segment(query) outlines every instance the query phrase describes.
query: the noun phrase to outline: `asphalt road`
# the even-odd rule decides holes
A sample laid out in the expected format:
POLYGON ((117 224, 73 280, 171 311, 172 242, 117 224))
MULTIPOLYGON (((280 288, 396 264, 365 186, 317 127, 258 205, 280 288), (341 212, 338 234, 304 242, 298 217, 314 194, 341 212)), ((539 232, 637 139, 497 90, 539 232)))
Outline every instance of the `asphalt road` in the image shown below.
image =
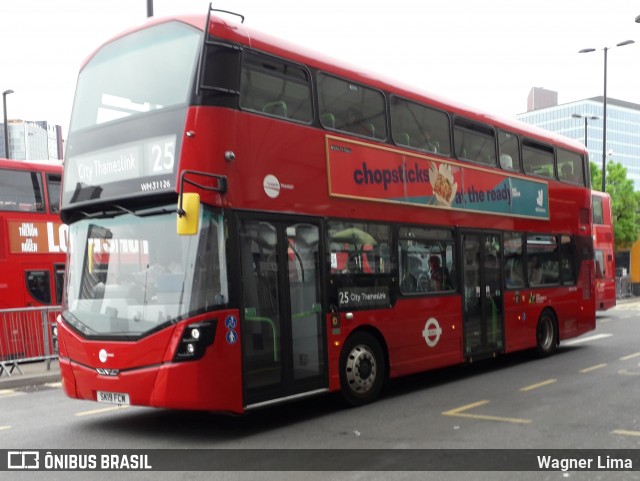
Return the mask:
MULTIPOLYGON (((58 383, 0 391, 0 446, 5 449, 210 449, 226 449, 235 454, 241 450, 270 448, 293 449, 332 449, 336 466, 357 449, 637 449, 640 445, 639 383, 640 379, 640 303, 627 303, 598 316, 598 328, 581 338, 562 344, 555 356, 538 360, 533 353, 522 353, 472 365, 450 368, 391 381, 379 403, 355 409, 345 407, 340 398, 332 395, 254 412, 242 417, 193 412, 180 412, 134 407, 121 408, 65 398, 58 383)), ((261 479, 276 480, 350 479, 640 479, 640 471, 620 473, 602 471, 580 472, 430 472, 376 471, 385 465, 384 454, 356 460, 361 471, 331 472, 332 458, 327 459, 327 471, 247 473, 241 465, 236 472, 182 473, 181 479, 261 479)), ((39 473, 27 473, 34 479, 87 479, 87 473, 39 473)), ((130 479, 175 479, 176 472, 118 473, 130 479)), ((90 473, 90 479, 114 479, 114 473, 90 473)), ((290 462, 291 452, 282 452, 283 470, 290 462)), ((251 461, 251 451, 246 451, 248 465, 251 461)))

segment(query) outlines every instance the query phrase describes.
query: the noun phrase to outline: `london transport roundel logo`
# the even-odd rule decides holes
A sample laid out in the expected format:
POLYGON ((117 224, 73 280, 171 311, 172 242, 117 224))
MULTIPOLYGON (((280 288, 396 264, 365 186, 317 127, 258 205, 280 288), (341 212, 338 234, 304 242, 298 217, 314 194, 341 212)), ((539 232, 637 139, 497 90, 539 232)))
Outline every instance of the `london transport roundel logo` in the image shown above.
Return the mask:
POLYGON ((425 324, 424 330, 422 331, 422 335, 426 342, 429 347, 435 347, 438 343, 442 334, 442 330, 437 320, 432 317, 427 320, 425 324))
POLYGON ((279 180, 274 175, 270 174, 265 176, 263 182, 263 186, 264 190, 268 197, 272 198, 276 198, 279 196, 281 187, 279 180))
POLYGON ((105 363, 109 357, 114 357, 114 355, 113 353, 109 353, 106 349, 101 349, 98 354, 99 360, 103 363, 105 363))

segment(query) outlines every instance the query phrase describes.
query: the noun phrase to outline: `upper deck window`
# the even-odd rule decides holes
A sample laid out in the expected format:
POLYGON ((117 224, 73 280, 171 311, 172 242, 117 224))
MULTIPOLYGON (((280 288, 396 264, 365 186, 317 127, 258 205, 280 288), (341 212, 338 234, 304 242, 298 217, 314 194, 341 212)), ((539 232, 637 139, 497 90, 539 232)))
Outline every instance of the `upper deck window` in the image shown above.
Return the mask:
POLYGON ((240 106, 245 109, 283 118, 310 123, 313 117, 312 112, 311 85, 309 73, 303 67, 270 57, 249 52, 245 52, 243 58, 240 100, 240 106))
POLYGON ((391 97, 391 126, 393 139, 395 144, 448 156, 450 152, 450 142, 449 119, 446 113, 397 97, 391 97))
POLYGON ((194 28, 178 22, 168 22, 135 32, 105 45, 89 61, 79 74, 70 128, 71 132, 120 119, 174 106, 187 104, 191 93, 201 40, 202 33, 194 28))
POLYGON ((318 100, 321 124, 326 128, 338 130, 361 136, 383 140, 387 139, 385 108, 384 96, 381 92, 361 85, 324 74, 318 73, 318 100))
POLYGON ((500 167, 506 170, 520 171, 521 167, 520 151, 518 145, 518 138, 515 134, 499 130, 498 135, 499 159, 500 167))
POLYGON ((538 143, 528 139, 524 139, 522 147, 522 156, 524 172, 527 173, 549 178, 554 178, 554 156, 552 147, 538 143))
POLYGON ((585 179, 583 165, 583 157, 579 154, 561 149, 558 149, 557 153, 558 161, 558 172, 559 180, 572 184, 583 185, 585 179))
POLYGON ((47 174, 46 178, 48 193, 49 208, 51 212, 56 213, 60 211, 61 184, 61 174, 47 174))
POLYGON ((454 143, 456 156, 460 159, 464 159, 491 165, 496 165, 495 131, 489 126, 461 118, 456 118, 454 124, 454 143))

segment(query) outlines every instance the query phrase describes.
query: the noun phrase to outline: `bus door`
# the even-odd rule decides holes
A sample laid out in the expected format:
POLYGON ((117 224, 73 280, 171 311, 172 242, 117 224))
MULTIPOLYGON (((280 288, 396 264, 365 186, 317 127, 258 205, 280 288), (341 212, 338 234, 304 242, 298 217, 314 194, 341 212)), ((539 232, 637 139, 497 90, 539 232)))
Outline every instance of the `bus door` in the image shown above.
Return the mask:
POLYGON ((240 258, 243 299, 242 334, 245 391, 244 404, 250 406, 327 388, 328 384, 325 322, 321 306, 322 294, 321 283, 320 226, 315 222, 296 220, 256 220, 252 218, 240 218, 239 225, 240 258))
POLYGON ((469 358, 486 356, 503 350, 504 324, 502 290, 502 259, 500 235, 495 233, 484 233, 466 232, 462 234, 463 257, 464 313, 464 348, 465 356, 469 358))

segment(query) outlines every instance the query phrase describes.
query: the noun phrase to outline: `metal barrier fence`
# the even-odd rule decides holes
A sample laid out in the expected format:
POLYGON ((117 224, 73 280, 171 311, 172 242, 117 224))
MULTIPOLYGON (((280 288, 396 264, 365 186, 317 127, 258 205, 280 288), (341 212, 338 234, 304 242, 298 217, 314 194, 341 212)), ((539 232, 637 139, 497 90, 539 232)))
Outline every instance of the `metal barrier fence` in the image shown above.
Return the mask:
POLYGON ((37 361, 46 361, 48 371, 51 361, 57 358, 58 354, 57 327, 57 318, 61 311, 60 305, 50 307, 37 307, 13 309, 0 309, 0 377, 5 374, 10 377, 16 369, 22 375, 19 364, 24 362, 37 361))
POLYGON ((621 277, 616 277, 616 298, 621 299, 631 297, 633 293, 633 285, 631 281, 631 276, 623 276, 621 277))

